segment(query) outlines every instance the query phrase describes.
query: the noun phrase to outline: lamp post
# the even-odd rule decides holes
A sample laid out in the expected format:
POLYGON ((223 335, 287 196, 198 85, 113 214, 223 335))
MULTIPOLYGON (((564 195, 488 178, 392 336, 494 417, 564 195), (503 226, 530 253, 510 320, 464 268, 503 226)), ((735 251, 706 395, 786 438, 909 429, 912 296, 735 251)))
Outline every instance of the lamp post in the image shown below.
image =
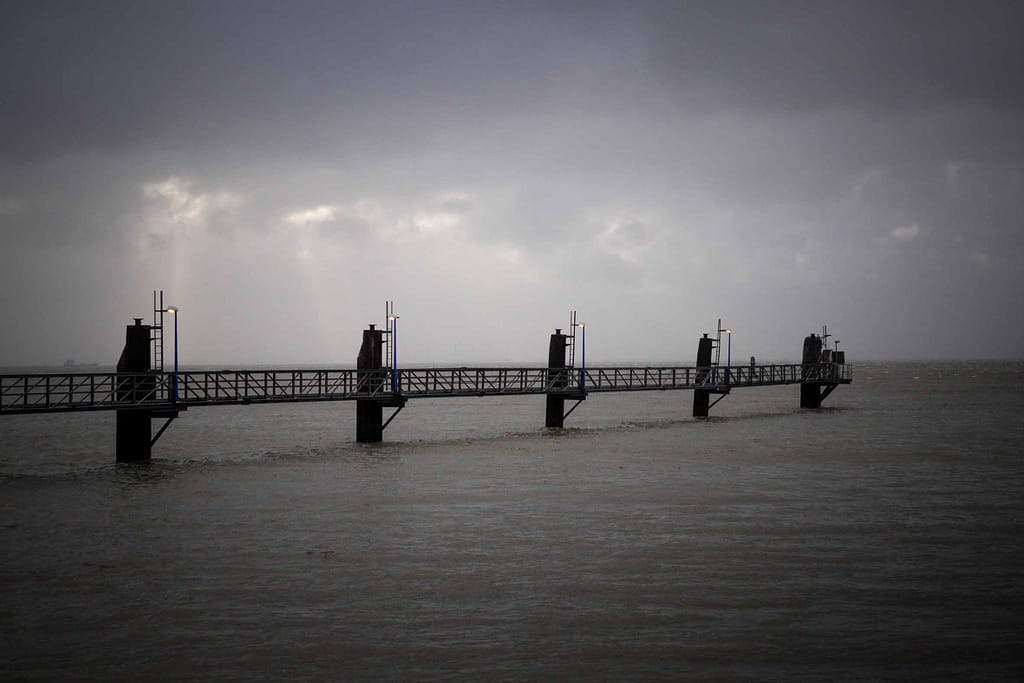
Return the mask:
POLYGON ((177 402, 178 398, 178 384, 179 366, 178 343, 178 319, 179 307, 173 306, 169 306, 163 311, 173 315, 174 319, 174 372, 172 380, 172 401, 177 402))
POLYGON ((731 382, 731 339, 732 329, 726 329, 722 331, 727 334, 727 362, 726 383, 728 386, 731 382))
POLYGON ((399 385, 397 371, 397 321, 400 316, 391 315, 387 318, 391 323, 392 365, 392 392, 396 395, 399 391, 399 385))
POLYGON ((585 388, 585 351, 586 347, 585 334, 585 323, 577 323, 577 327, 581 329, 581 366, 579 386, 581 391, 585 388))

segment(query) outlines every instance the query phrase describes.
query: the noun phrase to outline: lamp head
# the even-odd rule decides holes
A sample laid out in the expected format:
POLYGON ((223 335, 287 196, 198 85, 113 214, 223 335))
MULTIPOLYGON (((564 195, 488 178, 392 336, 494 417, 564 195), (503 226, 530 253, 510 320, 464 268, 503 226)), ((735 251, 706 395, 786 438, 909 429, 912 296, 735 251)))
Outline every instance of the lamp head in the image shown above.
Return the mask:
POLYGON ((171 314, 175 314, 179 312, 179 307, 175 306, 168 306, 164 311, 171 314))

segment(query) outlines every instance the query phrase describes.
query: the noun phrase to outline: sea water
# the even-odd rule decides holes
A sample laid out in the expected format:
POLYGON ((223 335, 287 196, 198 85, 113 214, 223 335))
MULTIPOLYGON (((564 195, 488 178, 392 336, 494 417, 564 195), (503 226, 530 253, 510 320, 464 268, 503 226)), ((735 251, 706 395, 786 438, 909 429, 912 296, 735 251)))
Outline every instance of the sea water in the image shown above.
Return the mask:
POLYGON ((690 392, 594 393, 568 417, 566 430, 543 429, 543 397, 412 400, 386 431, 384 444, 355 444, 352 403, 193 408, 171 425, 146 464, 114 465, 112 412, 0 417, 0 506, 2 521, 0 674, 6 679, 210 680, 259 678, 341 680, 654 680, 1019 679, 1024 673, 1024 393, 1024 362, 935 363, 859 363, 853 385, 838 387, 820 410, 800 410, 797 386, 738 389, 714 407, 710 419, 692 419, 690 392))

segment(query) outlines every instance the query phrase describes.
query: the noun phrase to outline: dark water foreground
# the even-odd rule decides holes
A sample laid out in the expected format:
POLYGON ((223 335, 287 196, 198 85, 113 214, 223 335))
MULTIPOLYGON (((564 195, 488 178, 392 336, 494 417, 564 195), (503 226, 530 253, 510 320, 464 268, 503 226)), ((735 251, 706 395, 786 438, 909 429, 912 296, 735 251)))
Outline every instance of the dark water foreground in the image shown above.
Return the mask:
POLYGON ((352 406, 332 404, 191 410, 169 430, 149 465, 112 465, 112 415, 34 416, 0 419, 0 506, 2 522, 0 675, 4 678, 181 679, 704 679, 1016 679, 1024 675, 1024 419, 1024 363, 862 365, 852 386, 838 388, 823 411, 799 411, 795 387, 736 392, 704 422, 687 418, 690 393, 592 397, 571 416, 566 432, 542 431, 543 400, 535 398, 414 401, 376 447, 352 444, 352 406))

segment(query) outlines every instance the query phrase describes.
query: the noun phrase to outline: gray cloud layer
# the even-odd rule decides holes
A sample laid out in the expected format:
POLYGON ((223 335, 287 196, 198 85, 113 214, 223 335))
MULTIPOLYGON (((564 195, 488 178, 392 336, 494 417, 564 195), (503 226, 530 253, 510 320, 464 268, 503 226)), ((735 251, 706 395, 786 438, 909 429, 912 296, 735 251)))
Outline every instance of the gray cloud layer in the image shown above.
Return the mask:
POLYGON ((590 325, 588 356, 601 360, 691 360, 695 336, 725 317, 739 353, 792 359, 804 334, 829 321, 854 357, 1021 356, 1024 337, 1015 298, 1022 289, 1020 222, 1024 152, 1021 132, 1024 56, 1014 35, 1024 13, 1016 3, 202 3, 31 3, 5 3, 0 30, 0 59, 9 66, 0 107, 0 242, 3 246, 0 364, 114 359, 120 347, 120 324, 148 309, 149 291, 162 286, 183 309, 183 350, 193 362, 350 362, 362 325, 378 319, 384 298, 398 300, 407 359, 424 361, 541 360, 547 333, 575 306, 590 325))

